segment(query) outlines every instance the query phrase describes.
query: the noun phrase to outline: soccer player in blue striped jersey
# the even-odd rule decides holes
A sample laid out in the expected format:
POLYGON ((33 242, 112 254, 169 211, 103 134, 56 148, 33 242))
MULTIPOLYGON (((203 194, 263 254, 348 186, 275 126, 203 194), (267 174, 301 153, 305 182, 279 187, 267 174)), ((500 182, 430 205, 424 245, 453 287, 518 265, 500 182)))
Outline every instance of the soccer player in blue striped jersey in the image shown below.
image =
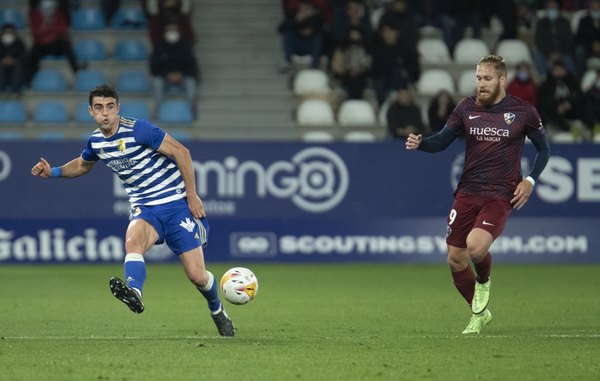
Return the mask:
POLYGON ((207 244, 208 226, 202 202, 196 191, 196 182, 189 150, 161 129, 147 121, 119 115, 119 98, 115 89, 108 85, 101 85, 89 92, 89 112, 98 127, 90 136, 81 155, 59 167, 52 167, 43 157, 32 169, 32 175, 48 178, 66 177, 73 178, 87 174, 98 160, 102 160, 119 178, 129 197, 131 212, 130 221, 125 238, 124 281, 116 277, 109 279, 109 287, 114 296, 128 306, 131 311, 138 313, 144 312, 142 293, 146 275, 144 254, 157 243, 165 242, 174 253, 179 256, 186 274, 190 280, 207 300, 209 310, 221 336, 234 336, 235 329, 218 296, 217 280, 205 267, 203 248, 207 244))
POLYGON ((529 103, 506 92, 506 64, 501 56, 489 55, 481 58, 476 69, 477 95, 465 98, 456 106, 443 129, 435 135, 425 138, 420 135, 410 134, 405 143, 408 150, 421 150, 427 152, 440 152, 461 135, 466 141, 464 169, 455 193, 455 199, 448 217, 447 234, 448 262, 456 288, 471 307, 472 316, 463 334, 479 333, 491 320, 491 314, 488 308, 490 289, 491 255, 488 250, 496 238, 502 233, 513 208, 521 209, 529 199, 536 180, 547 164, 550 152, 549 142, 538 113, 529 103), (525 136, 531 140, 537 151, 531 171, 524 179, 521 174, 521 157, 525 136))

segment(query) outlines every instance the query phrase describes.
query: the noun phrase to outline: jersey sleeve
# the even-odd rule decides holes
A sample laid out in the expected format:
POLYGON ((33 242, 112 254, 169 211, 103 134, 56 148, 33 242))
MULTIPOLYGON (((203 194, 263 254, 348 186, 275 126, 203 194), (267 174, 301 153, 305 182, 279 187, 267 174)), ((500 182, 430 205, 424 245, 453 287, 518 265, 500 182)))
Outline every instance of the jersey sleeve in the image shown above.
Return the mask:
POLYGON ((536 110, 533 106, 529 105, 524 130, 526 135, 531 138, 541 135, 545 133, 545 129, 542 122, 541 118, 536 110))
POLYGON ((448 118, 446 123, 446 127, 452 132, 456 135, 462 135, 464 131, 463 114, 465 100, 463 99, 454 109, 448 118))
POLYGON ((81 155, 82 159, 89 162, 95 162, 99 160, 99 158, 96 153, 92 150, 91 144, 91 140, 89 138, 84 149, 81 155))
POLYGON ((134 136, 137 143, 148 146, 154 150, 158 150, 166 136, 166 132, 158 127, 149 122, 145 120, 137 120, 134 129, 134 136))

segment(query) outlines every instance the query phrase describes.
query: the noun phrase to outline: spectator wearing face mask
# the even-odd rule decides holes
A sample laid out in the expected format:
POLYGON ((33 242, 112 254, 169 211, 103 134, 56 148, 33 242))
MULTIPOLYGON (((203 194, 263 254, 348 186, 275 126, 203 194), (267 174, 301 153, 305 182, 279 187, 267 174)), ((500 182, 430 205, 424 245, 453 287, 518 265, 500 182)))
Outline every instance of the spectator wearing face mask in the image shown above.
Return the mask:
POLYGON ((86 65, 78 63, 71 43, 69 21, 68 15, 64 8, 60 7, 56 0, 41 0, 36 6, 30 9, 29 16, 29 23, 33 39, 33 44, 29 56, 29 63, 27 79, 28 84, 39 69, 39 63, 42 58, 49 55, 60 56, 66 56, 73 73, 86 65))
POLYGON ((371 57, 360 29, 356 28, 351 28, 348 33, 345 41, 338 44, 335 48, 332 56, 331 67, 332 72, 335 78, 340 81, 342 89, 345 91, 348 99, 362 99, 364 90, 367 85, 368 77, 371 65, 371 57))
POLYGON ((2 28, 0 36, 0 91, 10 94, 20 94, 22 86, 23 74, 23 65, 25 58, 25 46, 23 41, 17 34, 15 28, 12 24, 5 24, 2 28))
POLYGON ((530 65, 526 62, 519 62, 515 68, 515 75, 508 85, 507 90, 511 95, 516 96, 526 101, 535 107, 537 107, 537 85, 533 77, 530 65))
POLYGON ((194 112, 196 107, 197 87, 199 80, 199 71, 197 61, 191 43, 182 39, 178 24, 167 24, 164 29, 163 40, 155 47, 150 59, 150 70, 152 77, 155 104, 157 108, 162 102, 167 92, 172 89, 182 92, 194 112))
POLYGON ((573 55, 573 35, 570 23, 568 19, 561 15, 558 1, 554 0, 547 0, 545 3, 545 17, 538 20, 535 28, 533 56, 538 73, 547 73, 550 62, 558 59, 562 60, 568 69, 573 75, 577 75, 573 55))
POLYGON ((590 0, 588 8, 588 12, 580 21, 575 38, 576 52, 576 59, 579 73, 582 74, 589 69, 600 69, 600 0, 590 0))
POLYGON ((146 13, 148 20, 148 27, 149 37, 153 48, 162 42, 166 26, 170 24, 177 24, 180 32, 181 40, 192 45, 195 44, 195 35, 191 20, 192 16, 192 0, 145 0, 144 4, 146 13))

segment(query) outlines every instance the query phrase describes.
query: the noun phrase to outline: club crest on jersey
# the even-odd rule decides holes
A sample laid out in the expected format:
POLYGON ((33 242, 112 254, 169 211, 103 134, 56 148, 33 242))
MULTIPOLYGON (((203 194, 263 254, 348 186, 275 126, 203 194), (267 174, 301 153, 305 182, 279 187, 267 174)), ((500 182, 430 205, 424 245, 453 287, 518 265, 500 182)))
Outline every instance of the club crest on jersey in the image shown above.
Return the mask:
MULTIPOLYGON (((123 139, 120 139, 118 143, 118 147, 119 151, 123 152, 124 150, 125 152, 126 147, 125 143, 123 139)), ((505 113, 505 117, 506 119, 506 115, 505 113)))
POLYGON ((507 125, 510 125, 514 120, 516 116, 515 114, 511 112, 506 112, 508 113, 504 113, 504 119, 507 125))

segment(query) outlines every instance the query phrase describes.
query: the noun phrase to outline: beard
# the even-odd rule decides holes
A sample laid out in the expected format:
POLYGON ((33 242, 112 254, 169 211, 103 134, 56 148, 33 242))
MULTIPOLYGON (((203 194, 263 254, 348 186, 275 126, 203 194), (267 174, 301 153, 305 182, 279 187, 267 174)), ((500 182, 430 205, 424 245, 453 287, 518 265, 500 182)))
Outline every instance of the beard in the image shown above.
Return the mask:
POLYGON ((496 86, 495 88, 491 89, 487 88, 487 92, 481 93, 479 89, 477 89, 476 98, 477 104, 484 106, 488 106, 496 103, 500 96, 501 90, 500 86, 496 86))

